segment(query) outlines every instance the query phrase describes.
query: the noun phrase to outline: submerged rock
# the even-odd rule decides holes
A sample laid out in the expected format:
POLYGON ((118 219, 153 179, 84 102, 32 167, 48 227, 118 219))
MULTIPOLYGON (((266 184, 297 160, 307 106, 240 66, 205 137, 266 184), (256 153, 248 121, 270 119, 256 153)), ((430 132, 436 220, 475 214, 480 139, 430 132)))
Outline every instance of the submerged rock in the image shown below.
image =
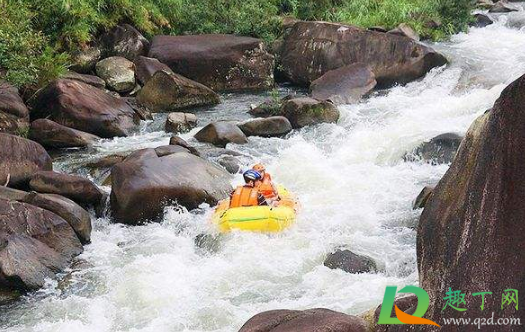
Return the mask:
POLYGON ((310 86, 310 89, 312 97, 319 100, 325 100, 330 101, 335 104, 349 104, 358 102, 362 97, 367 95, 373 90, 377 83, 374 74, 369 66, 360 63, 356 63, 333 70, 327 72, 319 78, 313 81, 310 86))
POLYGON ((470 25, 474 27, 480 28, 485 27, 494 23, 494 22, 488 15, 477 13, 478 14, 474 14, 475 22, 471 23, 470 25))
POLYGON ((100 138, 98 136, 87 133, 61 125, 53 121, 46 119, 37 119, 31 123, 29 134, 30 138, 46 147, 53 148, 87 147, 100 138))
MULTIPOLYGON (((452 164, 433 192, 432 198, 426 205, 419 222, 417 237, 417 255, 421 289, 425 289, 430 297, 430 305, 425 317, 438 322, 442 317, 443 299, 449 290, 467 292, 491 291, 493 295, 485 297, 485 311, 497 310, 499 318, 511 318, 525 320, 525 310, 516 310, 516 305, 502 306, 502 297, 511 289, 521 290, 525 279, 525 250, 521 250, 525 242, 525 206, 523 202, 525 188, 525 76, 522 76, 503 90, 492 110, 479 117, 471 126, 452 164)), ((479 310, 469 310, 462 312, 451 310, 446 312, 448 317, 471 319, 479 318, 479 310)), ((498 331, 515 331, 515 326, 498 327, 498 331)), ((421 331, 431 331, 425 327, 421 331)))
POLYGON ((130 155, 125 161, 114 166, 111 173, 112 182, 111 203, 112 214, 117 222, 133 225, 150 220, 155 220, 161 216, 166 205, 173 203, 177 203, 189 209, 197 208, 201 203, 215 204, 220 200, 228 196, 232 189, 230 182, 230 175, 218 167, 203 159, 188 153, 177 153, 158 158, 156 151, 152 149, 145 149, 130 155))
POLYGON ((82 245, 70 225, 63 219, 54 213, 26 203, 0 199, 0 250, 0 290, 18 290, 22 291, 35 290, 43 286, 46 278, 50 278, 67 267, 73 258, 82 252, 82 245))
POLYGON ((166 121, 165 128, 167 132, 177 133, 186 132, 197 126, 197 116, 191 113, 174 112, 169 114, 166 121))
POLYGON ((53 82, 37 94, 36 98, 33 102, 32 118, 48 118, 62 125, 105 138, 110 138, 116 136, 127 136, 139 120, 133 109, 122 99, 116 98, 105 92, 92 86, 80 82, 69 80, 58 80, 53 82))
POLYGON ((30 178, 35 172, 43 170, 52 170, 52 162, 51 158, 44 148, 39 144, 33 141, 20 137, 8 134, 0 133, 0 185, 7 185, 11 187, 22 187, 28 184, 30 178))
POLYGON ((430 141, 422 143, 419 147, 416 148, 412 154, 408 154, 404 157, 406 161, 414 161, 421 160, 429 162, 433 164, 444 164, 452 162, 457 151, 464 137, 454 133, 445 133, 432 138, 430 141))
POLYGON ((213 34, 208 35, 164 36, 158 36, 154 37, 148 56, 159 60, 167 65, 175 72, 209 87, 215 91, 234 91, 267 89, 273 86, 274 57, 266 52, 263 41, 255 38, 230 35, 213 34))
POLYGON ((154 112, 168 112, 190 107, 218 104, 220 101, 219 95, 212 90, 205 86, 180 75, 163 71, 157 71, 140 91, 137 96, 137 101, 145 106, 154 112))
POLYGON ((40 193, 57 194, 68 198, 82 205, 99 205, 102 201, 104 197, 103 193, 94 183, 87 179, 79 176, 47 171, 37 172, 32 176, 29 184, 31 189, 40 193))
POLYGON ((149 48, 149 42, 139 31, 129 24, 123 24, 115 27, 100 37, 100 42, 103 52, 106 57, 115 56, 120 56, 132 61, 138 56, 146 54, 149 48))
POLYGON ((114 56, 99 61, 96 65, 96 69, 97 75, 105 81, 109 89, 113 90, 120 93, 124 93, 132 91, 135 87, 136 83, 135 79, 134 64, 125 58, 114 56))
POLYGON ((249 319, 241 328, 238 332, 367 332, 366 322, 361 318, 337 312, 328 309, 318 308, 316 309, 310 309, 302 311, 296 310, 273 310, 260 313, 249 319))
POLYGON ((246 136, 276 137, 284 136, 285 135, 292 131, 292 126, 290 122, 286 117, 280 116, 274 116, 272 117, 255 119, 253 120, 249 120, 239 125, 239 127, 246 136))
POLYGON ((336 123, 338 120, 340 115, 338 110, 331 102, 323 101, 319 101, 315 99, 306 97, 296 98, 288 100, 283 103, 279 114, 285 117, 290 121, 293 128, 300 128, 321 123, 336 123))
POLYGON ((369 257, 355 254, 349 250, 336 250, 336 251, 328 255, 324 262, 324 266, 325 266, 331 269, 340 269, 346 272, 351 273, 366 273, 373 272, 377 271, 377 266, 373 259, 369 257))
POLYGON ((519 9, 515 6, 507 1, 503 0, 499 0, 489 11, 491 13, 506 13, 515 11, 519 11, 519 9))
POLYGON ((423 76, 432 68, 444 65, 448 62, 445 57, 432 49, 403 36, 366 30, 354 26, 324 22, 299 22, 294 24, 290 31, 284 38, 284 42, 280 54, 280 68, 287 79, 296 84, 306 86, 329 71, 348 65, 356 63, 364 63, 370 66, 375 75, 379 86, 387 86, 395 84, 403 84, 423 76))
POLYGON ((248 141, 246 136, 236 124, 231 122, 225 121, 221 121, 219 122, 211 123, 206 126, 193 136, 199 141, 212 144, 219 147, 225 147, 228 143, 243 144, 247 143, 248 141))

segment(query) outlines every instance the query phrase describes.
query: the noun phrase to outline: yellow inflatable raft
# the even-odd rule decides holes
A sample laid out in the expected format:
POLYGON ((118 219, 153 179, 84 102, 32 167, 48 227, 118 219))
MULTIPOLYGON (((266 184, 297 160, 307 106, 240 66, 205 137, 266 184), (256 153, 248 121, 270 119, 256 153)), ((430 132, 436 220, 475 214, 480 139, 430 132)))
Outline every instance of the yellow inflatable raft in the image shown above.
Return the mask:
POLYGON ((216 208, 212 218, 212 222, 217 225, 221 233, 226 233, 235 230, 239 230, 256 232, 273 233, 279 232, 289 227, 295 222, 298 203, 294 195, 290 193, 287 189, 281 186, 277 186, 279 194, 281 198, 277 207, 261 206, 245 207, 229 208, 229 199, 221 201, 216 208))

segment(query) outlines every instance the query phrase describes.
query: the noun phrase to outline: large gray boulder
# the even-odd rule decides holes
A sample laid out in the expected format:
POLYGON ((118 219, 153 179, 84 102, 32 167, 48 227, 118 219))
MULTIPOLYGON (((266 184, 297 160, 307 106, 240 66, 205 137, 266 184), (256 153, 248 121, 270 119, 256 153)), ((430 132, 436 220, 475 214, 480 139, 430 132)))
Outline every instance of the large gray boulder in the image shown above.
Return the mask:
POLYGON ((53 82, 37 94, 33 102, 32 118, 48 118, 62 125, 105 138, 109 138, 117 136, 127 136, 140 120, 135 112, 126 102, 90 85, 76 81, 68 80, 58 80, 53 82))
POLYGON ((134 63, 122 57, 115 56, 113 57, 106 58, 96 63, 96 69, 97 75, 105 81, 109 89, 113 90, 120 93, 124 93, 132 91, 136 85, 134 67, 134 63))
POLYGON ((405 156, 405 161, 415 161, 422 160, 434 164, 444 164, 452 162, 463 139, 463 136, 455 133, 446 133, 437 136, 428 141, 421 144, 411 153, 405 156))
POLYGON ((268 89, 274 85, 273 75, 274 65, 274 57, 266 52, 263 41, 255 38, 230 35, 212 34, 214 35, 159 36, 153 38, 148 56, 159 60, 167 65, 175 72, 209 87, 215 91, 228 91, 259 90, 268 89))
POLYGON ((153 112, 168 112, 190 107, 218 104, 220 101, 219 95, 207 87, 199 83, 186 78, 180 75, 163 71, 157 71, 147 82, 143 88, 139 92, 137 96, 137 101, 145 106, 153 112))
POLYGON ((356 63, 363 63, 369 65, 374 73, 379 86, 386 86, 406 83, 423 76, 431 69, 448 63, 446 58, 432 49, 403 36, 372 31, 348 25, 324 22, 298 22, 293 25, 284 37, 284 41, 278 53, 280 57, 280 68, 285 78, 296 84, 306 86, 329 71, 348 65, 356 63))
POLYGON ((44 148, 39 144, 33 141, 13 135, 0 133, 0 185, 8 185, 12 187, 19 187, 27 185, 31 176, 36 172, 42 170, 52 170, 52 162, 51 158, 44 148))
POLYGON ((99 40, 102 50, 105 57, 118 56, 126 58, 132 61, 138 56, 146 54, 149 48, 149 42, 139 31, 129 24, 123 24, 113 28, 109 31, 101 36, 99 40))
POLYGON ((317 100, 312 98, 304 97, 296 98, 284 101, 281 107, 280 114, 289 120, 293 128, 300 128, 321 123, 336 123, 338 120, 340 115, 335 105, 330 102, 317 100))
POLYGON ((29 111, 19 94, 18 89, 6 82, 0 81, 0 132, 19 135, 20 134, 26 132, 29 126, 29 111))
POLYGON ((46 147, 53 148, 87 147, 100 138, 98 136, 87 133, 61 125, 51 120, 45 119, 37 119, 31 123, 29 134, 30 138, 46 147))
POLYGON ((26 203, 0 199, 0 290, 17 290, 24 291, 37 289, 43 286, 46 278, 52 278, 67 267, 73 258, 82 252, 82 245, 70 225, 63 219, 54 213, 26 203))
POLYGON ((228 143, 240 144, 244 144, 248 142, 246 135, 242 131, 235 123, 227 121, 220 121, 209 124, 196 133, 194 137, 201 142, 210 143, 216 146, 224 148, 228 143))
POLYGON ((349 104, 357 102, 364 96, 368 94, 373 90, 377 83, 374 74, 369 66, 361 63, 356 63, 336 69, 327 72, 319 78, 313 81, 310 86, 311 96, 316 99, 321 100, 328 100, 335 104, 349 104))
POLYGON ((230 182, 230 175, 223 170, 207 161, 189 153, 181 152, 171 154, 161 157, 152 149, 144 149, 132 154, 124 161, 114 166, 111 172, 112 185, 111 200, 111 209, 114 219, 118 222, 133 225, 146 221, 156 220, 162 216, 164 207, 172 203, 177 203, 189 209, 197 208, 201 203, 215 204, 220 200, 227 197, 232 189, 230 182))
POLYGON ((80 176, 47 171, 42 171, 40 172, 36 172, 31 178, 29 185, 32 190, 40 193, 57 194, 68 198, 82 205, 92 205, 96 206, 102 202, 104 198, 103 192, 90 180, 80 176))
POLYGON ((318 308, 316 309, 310 309, 302 311, 298 310, 273 310, 260 313, 254 316, 242 326, 239 332, 367 332, 367 326, 365 321, 361 318, 337 312, 328 309, 318 308))
POLYGON ((253 119, 254 120, 249 120, 239 125, 239 127, 246 136, 276 137, 284 136, 285 135, 292 131, 292 126, 290 122, 286 117, 280 116, 272 116, 272 117, 253 119))
POLYGON ((351 273, 363 273, 374 272, 378 270, 376 264, 372 258, 365 256, 356 254, 349 250, 336 250, 328 255, 325 260, 324 263, 325 266, 331 269, 340 269, 346 272, 351 273))

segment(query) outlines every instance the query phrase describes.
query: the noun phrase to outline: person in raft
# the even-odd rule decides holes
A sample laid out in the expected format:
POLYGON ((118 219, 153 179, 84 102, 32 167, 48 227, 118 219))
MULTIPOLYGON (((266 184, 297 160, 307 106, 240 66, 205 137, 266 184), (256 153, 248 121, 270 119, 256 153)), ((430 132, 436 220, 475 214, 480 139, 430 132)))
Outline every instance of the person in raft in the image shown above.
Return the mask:
POLYGON ((256 171, 261 175, 262 179, 257 181, 256 185, 261 193, 263 194, 266 199, 272 202, 275 202, 279 200, 279 195, 277 189, 272 181, 271 174, 267 173, 264 165, 259 163, 259 164, 254 165, 252 169, 256 171))
POLYGON ((230 197, 230 208, 242 207, 257 206, 265 206, 269 205, 265 197, 259 190, 257 186, 257 182, 262 180, 262 177, 260 173, 254 170, 249 170, 243 173, 243 177, 245 181, 245 185, 237 187, 232 193, 230 197))

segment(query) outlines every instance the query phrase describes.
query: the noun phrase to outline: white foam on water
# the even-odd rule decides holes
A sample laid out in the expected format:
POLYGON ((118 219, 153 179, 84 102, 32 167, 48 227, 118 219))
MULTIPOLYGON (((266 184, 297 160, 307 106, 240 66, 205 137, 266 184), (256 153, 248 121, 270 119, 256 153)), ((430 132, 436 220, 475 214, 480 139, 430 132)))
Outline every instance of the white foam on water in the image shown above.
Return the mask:
MULTIPOLYGON (((231 147, 267 164, 274 178, 299 196, 302 206, 296 225, 281 235, 235 233, 223 237, 218 252, 206 252, 195 247, 194 237, 203 231, 214 232, 207 222, 211 209, 205 207, 198 213, 168 208, 163 223, 132 227, 113 224, 103 219, 97 220, 92 242, 80 257, 81 263, 60 283, 52 282, 43 290, 10 307, 0 315, 7 331, 234 331, 257 312, 279 308, 296 309, 323 307, 356 315, 380 304, 386 285, 418 284, 414 227, 421 211, 411 211, 411 202, 425 184, 436 184, 447 169, 448 165, 432 166, 428 164, 403 162, 403 155, 424 141, 444 132, 464 133, 475 118, 491 107, 505 86, 525 72, 525 32, 515 27, 510 29, 503 17, 495 25, 453 36, 450 42, 434 46, 450 58, 451 65, 433 70, 424 79, 374 95, 360 104, 342 106, 340 123, 321 125, 294 133, 287 140, 251 138, 248 145, 231 147), (340 246, 371 257, 378 263, 380 273, 355 275, 323 267, 323 260, 328 252, 340 246)), ((167 143, 167 136, 158 132, 101 142, 96 151, 101 155, 143 147, 152 147, 167 143)))

